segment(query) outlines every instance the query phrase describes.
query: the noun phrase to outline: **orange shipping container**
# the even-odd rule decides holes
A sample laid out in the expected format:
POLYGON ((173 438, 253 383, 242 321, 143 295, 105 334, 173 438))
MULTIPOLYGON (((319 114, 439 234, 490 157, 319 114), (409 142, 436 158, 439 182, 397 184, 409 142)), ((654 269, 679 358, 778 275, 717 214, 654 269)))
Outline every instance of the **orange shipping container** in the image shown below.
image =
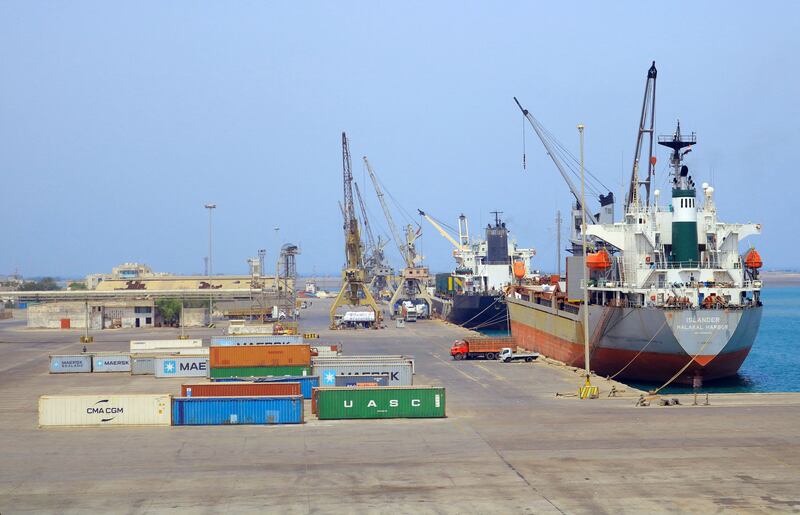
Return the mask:
POLYGON ((285 345, 241 346, 210 347, 210 368, 239 367, 297 366, 309 366, 311 361, 311 353, 309 344, 291 344, 285 345))

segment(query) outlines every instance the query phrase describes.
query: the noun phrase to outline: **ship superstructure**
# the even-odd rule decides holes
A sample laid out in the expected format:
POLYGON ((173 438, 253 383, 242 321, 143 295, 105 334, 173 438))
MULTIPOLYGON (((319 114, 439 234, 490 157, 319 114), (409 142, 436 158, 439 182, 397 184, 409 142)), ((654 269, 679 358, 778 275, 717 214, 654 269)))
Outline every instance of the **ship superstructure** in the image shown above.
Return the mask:
POLYGON ((511 329, 519 344, 575 366, 584 365, 583 309, 589 310, 589 343, 591 368, 601 374, 646 381, 677 381, 691 384, 735 374, 749 352, 759 328, 762 310, 758 272, 762 261, 754 249, 741 257, 739 247, 742 239, 761 233, 760 224, 725 223, 718 219, 713 187, 704 183, 698 192, 685 159, 696 143, 696 136, 682 134, 679 122, 673 135, 659 137, 658 144, 670 149, 671 196, 663 205, 658 189, 650 196, 650 186, 656 163, 651 140, 646 179, 639 180, 639 156, 644 138, 652 138, 652 119, 656 72, 654 64, 648 72, 648 85, 630 187, 622 221, 614 223, 597 222, 587 226, 586 233, 593 243, 593 253, 567 257, 567 274, 563 289, 549 293, 536 286, 517 288, 508 299, 511 329), (589 306, 583 304, 583 286, 588 282, 589 306), (652 98, 647 96, 652 80, 652 98))
POLYGON ((501 218, 502 212, 493 212, 495 217, 494 224, 486 224, 485 239, 470 239, 467 218, 463 215, 459 216, 458 242, 447 233, 438 222, 421 212, 454 246, 453 255, 456 265, 455 270, 448 274, 436 274, 436 294, 434 298, 434 312, 448 321, 471 329, 488 330, 508 330, 508 317, 504 297, 508 287, 514 282, 516 273, 521 278, 532 278, 531 260, 536 253, 534 249, 519 247, 516 240, 510 237, 508 228, 501 218))

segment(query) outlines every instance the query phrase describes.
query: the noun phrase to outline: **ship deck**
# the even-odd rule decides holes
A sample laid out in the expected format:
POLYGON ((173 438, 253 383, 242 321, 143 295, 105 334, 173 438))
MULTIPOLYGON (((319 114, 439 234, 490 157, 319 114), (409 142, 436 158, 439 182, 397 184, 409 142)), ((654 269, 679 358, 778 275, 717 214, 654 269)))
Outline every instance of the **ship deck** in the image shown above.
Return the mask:
MULTIPOLYGON (((184 380, 113 374, 48 375, 47 354, 79 352, 79 330, 24 330, 20 321, 0 321, 0 456, 0 513, 112 511, 151 513, 177 509, 190 512, 318 512, 557 513, 764 512, 797 510, 800 505, 800 394, 711 394, 709 406, 692 407, 689 397, 681 397, 682 406, 633 407, 639 392, 628 389, 619 399, 606 397, 611 384, 600 381, 601 399, 584 401, 571 397, 556 397, 556 392, 575 393, 581 378, 571 368, 545 363, 454 362, 448 354, 450 344, 468 332, 440 321, 422 321, 397 329, 329 332, 326 328, 330 300, 316 299, 304 313, 303 331, 321 333, 320 343, 343 341, 345 354, 408 354, 417 357, 415 383, 446 386, 448 418, 423 420, 319 421, 309 415, 303 426, 264 427, 250 426, 229 427, 37 429, 37 397, 42 394, 115 393, 175 393, 184 380)), ((97 331, 91 351, 127 349, 130 338, 174 338, 175 329, 97 331)), ((222 330, 190 330, 192 337, 218 335, 222 330)))

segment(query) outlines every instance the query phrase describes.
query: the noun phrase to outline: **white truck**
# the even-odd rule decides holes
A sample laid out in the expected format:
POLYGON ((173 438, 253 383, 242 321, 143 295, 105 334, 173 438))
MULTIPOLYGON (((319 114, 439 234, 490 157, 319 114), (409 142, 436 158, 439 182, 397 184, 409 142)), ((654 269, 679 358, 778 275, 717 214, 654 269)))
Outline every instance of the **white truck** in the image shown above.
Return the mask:
POLYGON ((514 353, 511 348, 506 347, 501 350, 499 355, 499 359, 501 362, 508 363, 514 361, 520 361, 531 362, 536 359, 541 355, 535 352, 531 353, 514 353))

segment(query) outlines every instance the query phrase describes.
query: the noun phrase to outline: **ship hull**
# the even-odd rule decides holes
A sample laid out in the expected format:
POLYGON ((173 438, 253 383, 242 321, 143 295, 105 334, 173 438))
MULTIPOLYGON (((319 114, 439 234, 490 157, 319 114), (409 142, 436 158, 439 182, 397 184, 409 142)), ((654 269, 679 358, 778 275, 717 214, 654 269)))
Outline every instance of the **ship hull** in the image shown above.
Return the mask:
POLYGON ((435 314, 451 323, 473 330, 508 330, 508 310, 504 299, 495 295, 456 295, 449 299, 434 298, 433 310, 435 314))
MULTIPOLYGON (((645 382, 665 382, 671 379, 680 384, 691 384, 696 376, 708 381, 735 375, 750 351, 759 327, 763 307, 755 306, 738 309, 712 309, 690 310, 589 306, 590 361, 591 369, 600 375, 645 382)), ((580 312, 573 313, 519 299, 508 299, 511 331, 519 346, 576 367, 584 367, 584 354, 582 316, 580 312)))

